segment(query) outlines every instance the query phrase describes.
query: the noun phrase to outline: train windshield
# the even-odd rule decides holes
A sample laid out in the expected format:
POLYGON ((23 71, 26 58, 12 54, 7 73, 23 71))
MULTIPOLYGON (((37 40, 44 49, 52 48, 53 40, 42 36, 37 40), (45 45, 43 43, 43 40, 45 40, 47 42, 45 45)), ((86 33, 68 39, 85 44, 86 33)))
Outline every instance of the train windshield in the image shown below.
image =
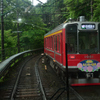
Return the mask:
POLYGON ((95 32, 79 32, 79 53, 82 54, 88 54, 97 53, 98 49, 97 51, 97 33, 95 32))

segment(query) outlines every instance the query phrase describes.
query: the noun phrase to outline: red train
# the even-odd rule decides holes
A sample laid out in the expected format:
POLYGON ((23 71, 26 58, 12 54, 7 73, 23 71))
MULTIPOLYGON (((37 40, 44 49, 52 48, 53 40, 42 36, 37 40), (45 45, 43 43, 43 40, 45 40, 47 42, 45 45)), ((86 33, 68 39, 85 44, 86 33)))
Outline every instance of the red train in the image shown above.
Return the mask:
MULTIPOLYGON (((57 27, 46 34, 45 33, 44 40, 44 52, 47 57, 47 58, 50 62, 50 65, 54 68, 55 68, 58 74, 62 76, 63 79, 64 77, 64 76, 66 65, 66 50, 65 43, 67 43, 67 51, 68 65, 69 77, 76 78, 76 79, 80 79, 85 78, 85 79, 92 78, 99 78, 100 76, 100 23, 98 22, 91 22, 85 21, 84 16, 81 16, 80 19, 80 21, 70 21, 66 23, 64 23, 58 26, 57 27)), ((98 83, 97 81, 94 83, 98 83)))

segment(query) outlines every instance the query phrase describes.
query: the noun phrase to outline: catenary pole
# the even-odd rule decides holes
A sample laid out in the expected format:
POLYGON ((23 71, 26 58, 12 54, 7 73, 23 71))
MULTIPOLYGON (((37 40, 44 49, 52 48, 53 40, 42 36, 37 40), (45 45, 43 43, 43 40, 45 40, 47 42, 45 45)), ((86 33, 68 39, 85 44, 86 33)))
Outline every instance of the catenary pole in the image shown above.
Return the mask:
POLYGON ((93 4, 93 1, 91 0, 91 21, 93 17, 93 6, 92 8, 93 4))
POLYGON ((69 100, 69 78, 68 69, 68 65, 67 52, 67 43, 65 44, 66 50, 66 83, 67 95, 67 100, 69 100))
POLYGON ((4 45, 4 25, 3 12, 3 0, 1 0, 1 54, 2 62, 5 58, 5 54, 4 45))
MULTIPOLYGON (((18 6, 17 9, 17 41, 18 51, 19 54, 20 50, 20 46, 19 33, 19 23, 18 19, 19 19, 18 6)), ((17 6, 18 4, 18 0, 17 1, 17 6)))

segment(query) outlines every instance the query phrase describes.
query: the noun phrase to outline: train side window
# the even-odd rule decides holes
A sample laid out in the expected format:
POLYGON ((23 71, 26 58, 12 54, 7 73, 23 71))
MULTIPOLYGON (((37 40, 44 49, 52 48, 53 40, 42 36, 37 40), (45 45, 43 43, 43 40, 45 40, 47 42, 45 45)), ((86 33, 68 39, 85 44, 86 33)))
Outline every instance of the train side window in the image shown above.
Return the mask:
POLYGON ((52 36, 50 39, 51 47, 52 50, 52 36))
POLYGON ((48 40, 49 46, 49 50, 50 48, 50 36, 49 38, 49 42, 48 40))
POLYGON ((50 38, 50 42, 49 40, 50 46, 50 50, 51 48, 51 36, 50 38))
POLYGON ((53 50, 53 37, 51 37, 51 47, 53 50))
POLYGON ((49 43, 48 41, 49 45, 49 50, 50 48, 50 36, 49 39, 49 43))
POLYGON ((47 47, 47 37, 46 39, 46 49, 47 47))
POLYGON ((54 52, 56 49, 56 45, 55 47, 56 43, 56 40, 55 39, 56 39, 54 35, 54 52))
POLYGON ((47 49, 48 47, 48 36, 47 38, 47 49))
POLYGON ((48 47, 48 37, 47 39, 47 49, 48 47))
POLYGON ((50 50, 51 48, 51 36, 50 38, 50 50))
POLYGON ((52 39, 53 45, 53 51, 54 49, 54 35, 53 37, 53 41, 52 39))
POLYGON ((52 36, 50 39, 51 47, 52 50, 52 36))
POLYGON ((56 52, 57 50, 57 36, 54 36, 54 48, 56 52))
POLYGON ((48 48, 48 38, 46 38, 46 41, 47 45, 46 45, 48 48))
POLYGON ((58 34, 57 36, 57 52, 59 47, 58 38, 58 34))
POLYGON ((49 38, 49 50, 50 48, 50 36, 49 38))
POLYGON ((58 45, 59 49, 58 47, 60 53, 60 35, 58 35, 58 45))
POLYGON ((46 49, 46 37, 44 43, 46 49))
POLYGON ((50 49, 50 41, 49 43, 50 39, 50 36, 48 40, 49 47, 50 49))
POLYGON ((56 37, 56 52, 57 50, 57 35, 56 37))

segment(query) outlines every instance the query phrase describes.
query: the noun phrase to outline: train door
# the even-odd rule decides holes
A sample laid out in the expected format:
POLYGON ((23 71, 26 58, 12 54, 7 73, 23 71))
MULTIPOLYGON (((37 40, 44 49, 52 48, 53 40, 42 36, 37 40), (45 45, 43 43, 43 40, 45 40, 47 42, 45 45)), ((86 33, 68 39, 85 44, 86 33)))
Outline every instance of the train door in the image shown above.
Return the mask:
POLYGON ((67 46, 67 50, 68 54, 75 54, 77 50, 77 25, 75 24, 68 24, 66 27, 66 38, 67 46))
POLYGON ((55 49, 56 45, 56 38, 55 40, 56 36, 54 34, 54 61, 55 59, 55 55, 56 47, 55 49))

